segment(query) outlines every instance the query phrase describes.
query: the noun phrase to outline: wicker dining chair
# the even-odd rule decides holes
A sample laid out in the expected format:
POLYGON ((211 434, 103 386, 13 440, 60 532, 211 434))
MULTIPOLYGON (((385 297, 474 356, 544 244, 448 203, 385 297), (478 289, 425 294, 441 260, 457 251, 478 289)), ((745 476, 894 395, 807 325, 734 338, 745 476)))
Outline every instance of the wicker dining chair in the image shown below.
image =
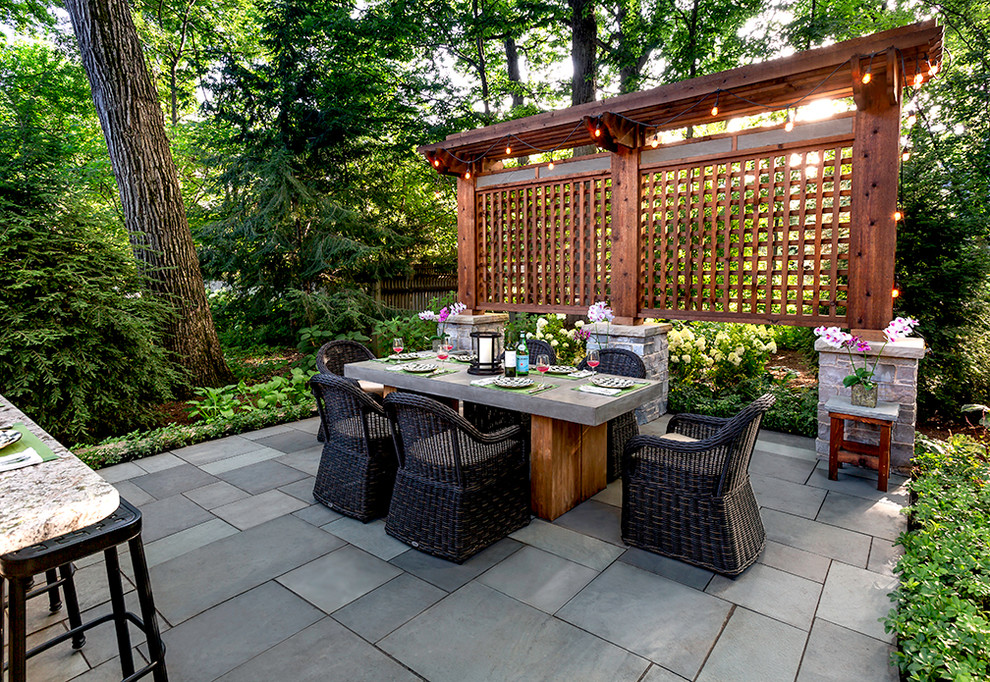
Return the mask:
POLYGON ((362 391, 356 381, 325 372, 311 377, 310 384, 317 402, 322 428, 330 437, 325 440, 316 478, 313 494, 316 499, 331 509, 364 522, 385 516, 388 512, 397 466, 390 423, 379 398, 362 391))
MULTIPOLYGON (((493 431, 513 425, 521 425, 528 443, 530 431, 530 415, 516 411, 464 401, 462 404, 464 417, 480 430, 484 432, 493 431)), ((527 344, 531 365, 531 374, 535 369, 535 359, 540 355, 548 355, 551 366, 557 362, 556 354, 553 348, 545 341, 537 339, 527 339, 527 344)))
POLYGON ((730 576, 738 575, 756 560, 765 546, 765 532, 748 473, 748 468, 763 416, 776 400, 772 394, 765 394, 730 419, 690 414, 675 415, 668 425, 667 436, 661 437, 640 435, 631 439, 626 446, 623 459, 623 495, 621 525, 622 538, 628 544, 730 576))
POLYGON ((399 463, 393 495, 386 522, 386 533, 423 552, 459 563, 528 523, 530 519, 529 465, 521 426, 515 425, 490 433, 481 432, 450 408, 428 397, 397 391, 386 396, 384 404, 392 423, 399 463))
MULTIPOLYGON (((612 481, 620 476, 622 454, 627 441, 640 433, 634 412, 628 412, 608 421, 607 430, 607 480, 612 481)), ((629 350, 605 348, 600 350, 600 364, 596 369, 600 373, 637 378, 646 378, 646 369, 641 357, 629 350)), ((589 370, 586 357, 579 365, 578 370, 589 370)))
MULTIPOLYGON (((345 364, 375 359, 374 353, 361 343, 349 340, 337 340, 328 342, 319 348, 316 355, 316 363, 318 372, 326 374, 332 374, 343 377, 345 364)), ((380 384, 364 381, 359 381, 360 388, 368 393, 383 397, 384 387, 380 384)), ((322 425, 317 434, 317 441, 324 442, 324 436, 322 425)))

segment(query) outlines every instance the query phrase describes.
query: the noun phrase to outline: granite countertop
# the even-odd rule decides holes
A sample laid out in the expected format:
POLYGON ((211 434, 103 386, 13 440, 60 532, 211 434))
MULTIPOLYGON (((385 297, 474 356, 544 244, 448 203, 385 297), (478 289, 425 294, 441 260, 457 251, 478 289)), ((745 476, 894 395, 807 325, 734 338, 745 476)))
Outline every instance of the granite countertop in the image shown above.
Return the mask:
POLYGON ((59 459, 0 473, 0 554, 4 554, 84 527, 107 517, 117 509, 120 499, 116 489, 31 420, 0 394, 0 425, 22 422, 53 450, 59 459))

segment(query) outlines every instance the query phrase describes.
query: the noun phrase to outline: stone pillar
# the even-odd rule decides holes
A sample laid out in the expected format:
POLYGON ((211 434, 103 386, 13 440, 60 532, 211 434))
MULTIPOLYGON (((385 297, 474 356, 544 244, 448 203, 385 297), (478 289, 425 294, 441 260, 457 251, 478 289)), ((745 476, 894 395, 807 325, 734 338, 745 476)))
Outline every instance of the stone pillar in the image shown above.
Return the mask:
POLYGON ((446 327, 446 332, 452 339, 455 349, 468 349, 472 348, 470 333, 477 331, 491 331, 502 333, 509 316, 504 313, 484 313, 473 315, 460 315, 449 318, 446 327))
MULTIPOLYGON (((892 427, 891 468, 905 472, 909 469, 914 450, 918 372, 918 363, 925 353, 924 340, 919 338, 908 338, 886 345, 876 370, 875 379, 879 385, 878 400, 900 403, 898 418, 892 427)), ((814 347, 819 353, 819 391, 817 452, 821 458, 828 459, 830 430, 829 418, 824 406, 830 398, 840 395, 848 397, 852 390, 843 386, 843 378, 852 373, 848 352, 830 347, 820 338, 814 347)), ((870 425, 849 423, 846 428, 847 439, 874 444, 878 442, 879 429, 870 425)), ((876 347, 866 354, 871 367, 880 349, 880 343, 870 343, 876 347)), ((858 356, 854 354, 855 361, 860 362, 858 356)))
POLYGON ((642 357, 648 378, 662 382, 662 392, 659 398, 644 405, 636 410, 637 421, 642 424, 652 421, 666 413, 669 386, 668 363, 668 347, 667 334, 673 327, 669 324, 619 325, 614 324, 597 323, 584 325, 584 329, 593 334, 586 344, 589 349, 598 347, 599 339, 603 341, 608 335, 608 347, 629 350, 642 357))

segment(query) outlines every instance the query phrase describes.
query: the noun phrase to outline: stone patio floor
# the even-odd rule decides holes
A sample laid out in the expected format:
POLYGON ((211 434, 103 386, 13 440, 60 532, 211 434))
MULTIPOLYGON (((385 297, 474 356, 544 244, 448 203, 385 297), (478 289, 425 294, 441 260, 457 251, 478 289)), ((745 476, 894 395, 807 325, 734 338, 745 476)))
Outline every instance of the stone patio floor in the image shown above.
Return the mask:
MULTIPOLYGON (((591 680, 661 682, 676 680, 898 680, 888 662, 893 640, 878 620, 889 610, 896 550, 891 543, 906 526, 901 510, 908 500, 903 478, 893 477, 890 494, 876 492, 875 474, 845 467, 836 482, 827 481, 827 467, 816 459, 813 440, 763 431, 750 468, 769 541, 760 561, 735 580, 623 545, 619 532, 621 485, 617 482, 553 523, 538 520, 459 566, 420 553, 385 535, 383 521, 361 524, 315 504, 311 494, 321 449, 315 438, 318 420, 311 419, 197 445, 101 471, 145 515, 144 537, 166 644, 169 676, 175 682, 302 680, 591 680)), ((51 682, 120 680, 112 625, 92 630, 81 653, 64 646, 32 659, 28 679, 51 682)), ((85 615, 109 611, 102 558, 93 557, 75 574, 85 615)), ((44 598, 30 601, 31 643, 66 627, 62 613, 50 617, 44 598)), ((662 433, 662 420, 642 428, 646 432, 662 433)), ((136 596, 130 587, 127 604, 137 613, 136 596)))

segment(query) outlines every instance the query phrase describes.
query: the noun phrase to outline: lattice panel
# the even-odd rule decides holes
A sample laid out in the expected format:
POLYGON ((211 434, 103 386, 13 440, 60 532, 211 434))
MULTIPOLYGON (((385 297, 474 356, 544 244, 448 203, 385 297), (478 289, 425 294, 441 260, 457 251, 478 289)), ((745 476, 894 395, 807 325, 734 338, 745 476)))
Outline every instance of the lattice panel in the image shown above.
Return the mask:
POLYGON ((478 254, 478 294, 484 308, 492 310, 521 310, 526 308, 551 312, 583 308, 608 296, 608 279, 610 255, 610 207, 611 179, 603 173, 592 176, 540 181, 518 185, 479 189, 476 194, 476 215, 478 254))
POLYGON ((761 154, 737 155, 700 163, 668 165, 641 173, 643 207, 641 248, 643 285, 640 315, 646 316, 770 321, 804 325, 845 322, 847 304, 852 150, 851 142, 833 146, 816 145, 761 154))

